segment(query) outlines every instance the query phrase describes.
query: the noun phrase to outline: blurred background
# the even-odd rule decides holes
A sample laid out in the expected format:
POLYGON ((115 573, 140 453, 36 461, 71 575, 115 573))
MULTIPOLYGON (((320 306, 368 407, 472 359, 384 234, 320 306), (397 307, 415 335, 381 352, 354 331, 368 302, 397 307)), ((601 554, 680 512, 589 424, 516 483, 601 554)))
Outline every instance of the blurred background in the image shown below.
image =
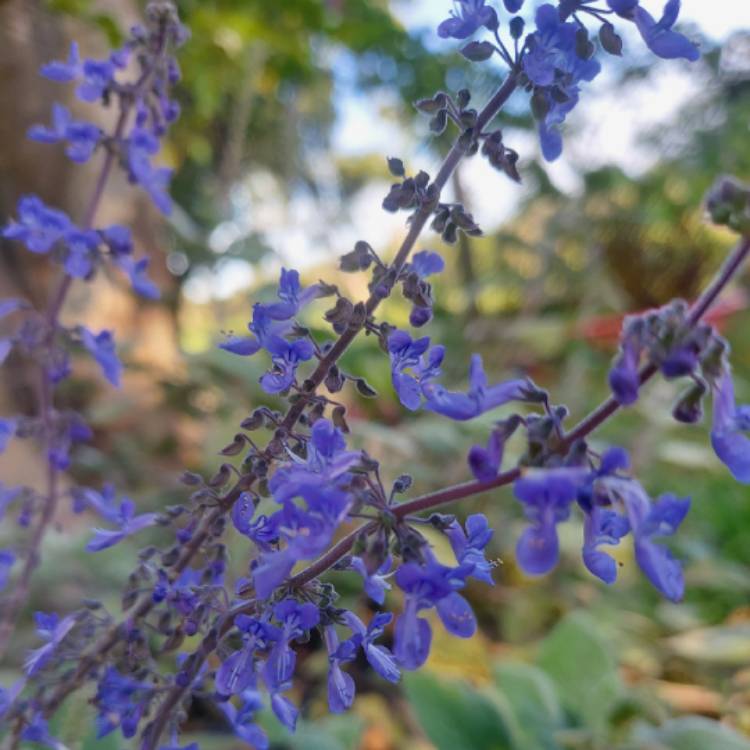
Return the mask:
MULTIPOLYGON (((173 129, 163 161, 175 168, 175 212, 166 225, 125 182, 113 184, 100 219, 130 224, 164 294, 160 303, 136 301, 114 276, 77 290, 65 312, 69 319, 115 329, 128 366, 123 389, 111 390, 83 360, 59 398, 90 415, 97 437, 75 455, 74 480, 96 488, 108 480, 149 510, 183 498, 177 479, 183 469, 213 472, 219 451, 251 408, 270 401, 257 384, 263 361, 233 357, 215 348, 224 331, 244 331, 254 300, 268 298, 283 265, 298 267, 309 284, 322 277, 361 299, 366 294, 366 275, 341 275, 335 260, 361 238, 389 258, 404 232, 403 218, 380 210, 389 182, 384 156, 402 157, 408 169, 434 171, 449 141, 431 137, 410 103, 437 90, 470 87, 479 105, 501 78, 502 70, 465 64, 433 31, 450 7, 448 0, 178 0, 193 39, 181 51, 183 117, 173 129)), ((484 511, 497 531, 489 552, 498 561, 495 586, 468 589, 482 632, 469 642, 447 637, 438 626, 429 666, 394 689, 357 662, 353 668, 360 695, 350 715, 329 717, 325 697, 325 655, 315 642, 305 651, 296 699, 306 716, 294 738, 264 719, 276 747, 294 750, 559 750, 750 748, 750 491, 733 481, 710 451, 706 424, 686 429, 669 419, 676 387, 656 381, 638 403, 595 435, 594 446, 629 446, 637 472, 652 495, 668 491, 693 497, 693 509, 672 546, 686 563, 687 595, 683 604, 664 603, 638 572, 627 545, 615 552, 622 565, 619 582, 610 589, 591 577, 580 562, 580 526, 562 527, 563 560, 554 574, 536 581, 521 576, 512 553, 522 523, 519 506, 505 489, 449 509, 459 515, 484 511)), ((732 237, 707 225, 701 203, 705 190, 721 172, 750 179, 750 6, 731 0, 683 0, 682 26, 706 52, 699 64, 653 62, 638 38, 627 34, 624 59, 610 58, 565 128, 565 156, 552 166, 542 162, 525 99, 513 99, 501 119, 507 144, 519 151, 522 185, 515 185, 478 156, 462 165, 449 190, 471 210, 486 235, 445 246, 431 233, 419 246, 442 252, 449 268, 435 283, 436 315, 426 333, 449 348, 447 379, 460 384, 470 352, 481 351, 492 380, 527 372, 578 419, 607 395, 606 377, 623 314, 698 294, 732 244, 732 237)), ((0 0, 0 221, 5 224, 19 196, 30 191, 78 216, 97 166, 72 168, 60 151, 24 140, 29 125, 46 121, 51 100, 68 94, 36 76, 41 62, 64 57, 71 39, 78 39, 85 55, 103 54, 142 12, 137 0, 0 0)), ((416 494, 467 478, 466 450, 486 435, 493 416, 460 426, 430 415, 405 413, 393 395, 388 362, 372 341, 361 339, 345 357, 347 371, 365 376, 381 396, 367 401, 346 389, 353 442, 383 462, 387 480, 411 472, 416 494)), ((7 685, 35 640, 29 614, 35 609, 69 611, 85 596, 100 598, 117 613, 120 588, 134 564, 139 539, 91 557, 82 550, 89 536, 86 522, 63 509, 46 543, 30 606, 17 637, 16 662, 0 670, 0 682, 7 685)), ((723 299, 711 318, 731 341, 739 398, 750 399, 750 313, 746 276, 723 299)), ((45 262, 0 239, 0 296, 22 294, 41 304, 48 294, 50 274, 45 262)), ((112 750, 127 747, 118 736, 96 741, 89 732, 86 696, 76 696, 54 721, 69 748, 112 750)), ((197 700, 191 712, 188 735, 206 750, 238 748, 211 703, 197 700)), ((33 411, 28 363, 13 358, 3 372, 0 413, 33 411)), ((44 468, 32 445, 17 440, 0 462, 2 481, 34 483, 44 468)), ((248 550, 242 538, 229 536, 233 574, 245 574, 248 550)), ((395 299, 382 312, 393 324, 406 325, 409 307, 395 299)), ((339 574, 348 605, 365 609, 354 584, 339 574)), ((323 304, 310 310, 307 323, 318 327, 323 304)))

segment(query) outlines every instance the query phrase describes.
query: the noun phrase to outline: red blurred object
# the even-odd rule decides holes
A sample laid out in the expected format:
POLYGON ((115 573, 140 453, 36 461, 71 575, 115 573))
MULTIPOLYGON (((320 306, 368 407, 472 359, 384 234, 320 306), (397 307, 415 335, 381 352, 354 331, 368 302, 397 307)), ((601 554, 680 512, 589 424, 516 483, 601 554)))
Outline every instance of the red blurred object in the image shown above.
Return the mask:
MULTIPOLYGON (((594 345, 607 346, 618 342, 622 324, 625 314, 615 314, 617 315, 600 316, 589 318, 578 323, 575 328, 575 337, 586 341, 594 345)), ((741 290, 736 289, 726 295, 709 310, 704 320, 720 329, 730 317, 747 308, 748 298, 746 293, 741 290)), ((637 312, 627 314, 641 314, 647 310, 637 312)))

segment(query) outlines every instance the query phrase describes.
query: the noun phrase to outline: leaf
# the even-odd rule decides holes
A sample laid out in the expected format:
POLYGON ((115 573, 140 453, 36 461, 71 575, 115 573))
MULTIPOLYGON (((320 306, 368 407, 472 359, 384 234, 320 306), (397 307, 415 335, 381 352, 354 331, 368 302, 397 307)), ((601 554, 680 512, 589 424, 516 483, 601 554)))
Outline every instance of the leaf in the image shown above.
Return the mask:
POLYGON ((554 739, 554 732, 563 726, 564 720, 562 707, 554 684, 548 675, 536 666, 520 663, 505 662, 496 666, 493 671, 496 686, 505 696, 514 713, 522 735, 523 747, 535 748, 535 750, 558 750, 560 747, 554 739))
POLYGON ((405 675, 404 684, 406 694, 420 724, 428 737, 438 750, 515 750, 508 719, 503 715, 498 701, 494 701, 464 683, 444 681, 433 674, 422 672, 405 675))
POLYGON ((606 729, 608 717, 618 701, 623 697, 624 687, 619 677, 611 646, 602 637, 594 621, 581 611, 569 615, 559 623, 543 642, 537 660, 540 667, 545 670, 557 687, 563 705, 585 725, 597 733, 606 729))
POLYGON ((667 644, 678 654, 684 658, 699 662, 732 666, 746 665, 750 657, 750 623, 741 623, 736 625, 720 626, 691 630, 669 639, 667 644))
POLYGON ((750 741, 733 730, 719 723, 702 717, 688 716, 668 721, 656 729, 642 729, 634 736, 638 743, 632 747, 643 747, 642 742, 648 742, 659 743, 670 750, 750 750, 750 741))

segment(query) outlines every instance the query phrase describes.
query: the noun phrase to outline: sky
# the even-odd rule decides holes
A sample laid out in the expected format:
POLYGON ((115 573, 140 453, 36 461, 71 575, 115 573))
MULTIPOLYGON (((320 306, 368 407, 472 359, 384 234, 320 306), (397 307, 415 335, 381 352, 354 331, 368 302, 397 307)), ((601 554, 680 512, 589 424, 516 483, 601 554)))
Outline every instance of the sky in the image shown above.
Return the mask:
MULTIPOLYGON (((634 177, 655 162, 659 156, 644 145, 641 133, 670 121, 675 110, 699 93, 701 83, 692 66, 684 61, 660 61, 648 83, 630 86, 626 93, 613 90, 605 59, 603 74, 586 88, 580 105, 569 119, 563 158, 547 167, 551 179, 561 188, 574 193, 580 186, 578 175, 581 165, 589 167, 607 163, 617 164, 634 177)), ((268 184, 255 191, 253 181, 263 182, 264 175, 257 175, 235 192, 236 218, 216 228, 211 241, 218 254, 234 235, 242 235, 249 227, 262 231, 277 255, 260 273, 273 274, 283 264, 305 269, 348 251, 357 239, 367 239, 375 248, 388 246, 404 229, 403 216, 384 213, 379 207, 387 185, 371 185, 355 197, 348 208, 349 222, 331 221, 337 209, 300 194, 287 203, 280 194, 260 205, 249 197, 253 192, 274 195, 268 184)), ((335 60, 337 121, 333 135, 333 149, 340 155, 378 154, 403 157, 408 166, 436 171, 436 157, 429 149, 425 134, 405 130, 386 114, 390 101, 387 93, 360 95, 349 80, 347 56, 335 60)), ((469 159, 462 168, 462 180, 467 186, 467 201, 480 226, 492 231, 511 216, 523 196, 522 188, 501 177, 483 158, 469 159)), ((680 21, 688 35, 696 27, 713 41, 721 42, 736 30, 750 29, 750 0, 683 0, 680 21)), ((242 261, 229 261, 219 271, 194 274, 185 291, 195 302, 206 302, 213 298, 226 298, 253 283, 258 271, 242 261)), ((419 34, 436 27, 453 5, 449 0, 395 0, 393 10, 407 29, 419 34)), ((527 133, 509 133, 506 138, 522 155, 539 153, 536 139, 527 133)), ((624 25, 626 54, 643 55, 646 47, 629 23, 624 25)), ((659 18, 663 0, 642 0, 642 5, 659 18)), ((458 43, 433 37, 435 48, 456 49, 458 43)), ((527 13, 542 3, 526 1, 527 13)))

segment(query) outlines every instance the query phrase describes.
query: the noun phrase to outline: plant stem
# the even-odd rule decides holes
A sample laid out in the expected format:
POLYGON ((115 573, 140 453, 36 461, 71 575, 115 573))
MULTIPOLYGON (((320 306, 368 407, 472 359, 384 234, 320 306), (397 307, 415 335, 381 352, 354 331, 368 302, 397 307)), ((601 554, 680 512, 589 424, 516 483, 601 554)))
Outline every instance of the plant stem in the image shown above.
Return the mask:
MULTIPOLYGON (((364 327, 366 319, 359 324, 348 328, 338 339, 307 380, 307 391, 310 395, 321 385, 332 366, 337 362, 364 327)), ((170 718, 170 713, 179 703, 188 688, 175 685, 162 703, 154 719, 144 732, 143 750, 155 750, 170 718)), ((432 209, 423 208, 416 211, 411 217, 409 229, 391 265, 397 276, 407 260, 432 214, 432 209)), ((475 132, 479 133, 499 112, 515 90, 517 85, 516 71, 510 73, 502 85, 488 102, 478 116, 475 132)), ((441 166, 433 182, 441 192, 466 153, 457 139, 441 166)), ((306 407, 306 399, 300 399, 291 406, 280 426, 288 431, 294 427, 306 407)), ((249 486, 250 475, 241 478, 220 504, 230 510, 243 490, 249 486)), ((367 318, 373 314, 382 300, 381 296, 373 292, 365 303, 367 318)), ((351 544, 340 555, 345 555, 351 544)), ((207 529, 208 523, 201 528, 207 529)), ((201 645, 200 652, 204 650, 201 645)))

